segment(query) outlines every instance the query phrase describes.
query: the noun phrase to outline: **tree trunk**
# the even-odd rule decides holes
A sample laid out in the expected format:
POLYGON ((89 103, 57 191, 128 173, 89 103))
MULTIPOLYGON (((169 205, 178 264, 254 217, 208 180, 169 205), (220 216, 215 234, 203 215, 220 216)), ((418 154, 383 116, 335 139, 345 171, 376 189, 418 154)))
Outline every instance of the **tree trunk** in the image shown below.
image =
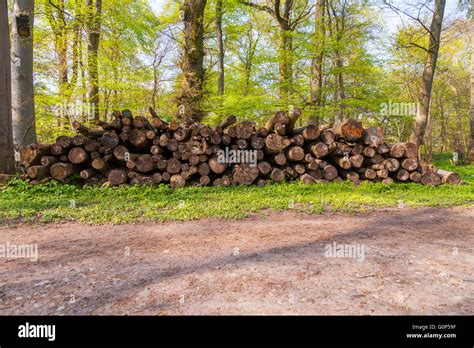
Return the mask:
POLYGON ((20 147, 27 146, 37 141, 36 134, 34 110, 33 69, 33 31, 34 9, 34 0, 16 0, 14 4, 14 10, 12 18, 12 51, 11 53, 13 61, 11 76, 12 80, 12 122, 14 147, 20 147))
POLYGON ((51 28, 54 38, 54 46, 57 57, 57 73, 59 94, 61 99, 62 104, 58 113, 58 127, 62 128, 69 116, 66 112, 66 107, 69 97, 68 69, 67 58, 68 41, 66 28, 65 7, 64 1, 58 1, 55 6, 49 2, 45 2, 44 5, 45 15, 51 28))
POLYGON ((223 0, 217 0, 216 7, 216 34, 218 57, 218 95, 221 96, 224 94, 224 49, 223 44, 222 21, 222 6, 223 0))
POLYGON ((4 173, 9 174, 14 172, 14 152, 13 147, 11 101, 11 87, 10 42, 8 19, 8 11, 7 0, 0 0, 0 61, 3 61, 0 65, 0 173, 4 173))
MULTIPOLYGON (((474 15, 471 14, 471 55, 470 78, 471 85, 470 96, 470 134, 469 155, 469 163, 474 165, 474 15)), ((474 8, 474 0, 472 0, 471 7, 471 12, 474 8)))
POLYGON ((444 106, 444 100, 441 100, 439 104, 439 112, 441 117, 441 121, 440 134, 441 145, 440 149, 441 153, 445 153, 448 143, 448 138, 447 134, 448 126, 448 118, 445 113, 444 106))
POLYGON ((430 31, 429 45, 420 88, 418 97, 420 105, 415 120, 410 138, 410 141, 414 143, 418 146, 422 144, 428 118, 429 112, 431 93, 432 85, 435 72, 438 55, 440 38, 441 34, 444 12, 446 0, 436 0, 430 31))
POLYGON ((337 70, 338 70, 336 79, 337 87, 336 92, 337 90, 337 100, 339 104, 338 109, 338 120, 343 122, 344 118, 344 109, 345 91, 344 82, 343 71, 342 73, 343 66, 342 57, 341 57, 339 52, 337 52, 336 57, 336 64, 337 70))
POLYGON ((455 117, 457 127, 454 136, 454 151, 458 153, 458 158, 461 163, 463 163, 465 159, 465 155, 463 146, 462 121, 461 97, 459 93, 458 89, 453 83, 451 87, 454 94, 454 106, 456 118, 455 117))
POLYGON ((157 104, 158 88, 159 84, 158 69, 158 60, 155 52, 155 58, 153 64, 153 85, 151 101, 152 107, 155 111, 157 108, 157 104))
POLYGON ((292 39, 292 32, 285 26, 280 26, 279 61, 279 65, 280 99, 287 100, 290 96, 292 88, 292 78, 293 74, 292 69, 292 46, 293 48, 292 39))
POLYGON ((322 72, 323 64, 325 41, 325 0, 318 0, 316 5, 315 22, 315 49, 311 67, 311 80, 310 84, 311 90, 311 103, 313 108, 311 117, 310 118, 310 123, 319 124, 319 109, 322 105, 322 96, 323 76, 322 72))
POLYGON ((184 26, 184 46, 182 56, 181 67, 183 74, 182 87, 179 95, 177 99, 179 105, 178 110, 178 117, 186 124, 202 120, 203 112, 201 108, 201 104, 203 97, 203 90, 204 70, 203 66, 204 52, 204 11, 207 0, 185 0, 182 5, 184 26))
POLYGON ((102 7, 101 9, 102 0, 95 0, 95 7, 93 1, 94 0, 86 0, 87 10, 86 30, 87 36, 87 61, 88 83, 87 91, 90 105, 93 111, 94 119, 99 120, 99 105, 100 101, 99 96, 98 56, 99 46, 100 41, 101 19, 101 15, 102 7))
MULTIPOLYGON (((302 22, 294 17, 298 17, 295 13, 295 0, 284 0, 283 12, 280 7, 282 1, 278 0, 271 1, 272 6, 263 6, 250 1, 239 0, 239 2, 266 12, 270 14, 278 22, 279 28, 279 41, 278 45, 279 65, 279 89, 280 97, 283 101, 291 99, 293 80, 293 33, 296 29, 296 26, 302 22)), ((305 14, 301 13, 299 15, 300 19, 305 14)))

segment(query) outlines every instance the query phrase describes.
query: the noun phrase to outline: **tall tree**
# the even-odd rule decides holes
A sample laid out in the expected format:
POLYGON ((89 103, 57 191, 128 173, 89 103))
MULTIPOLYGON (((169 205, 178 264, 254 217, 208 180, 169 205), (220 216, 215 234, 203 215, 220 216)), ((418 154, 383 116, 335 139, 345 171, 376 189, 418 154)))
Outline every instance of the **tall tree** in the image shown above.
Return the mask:
POLYGON ((12 116, 13 138, 15 147, 20 147, 28 145, 37 141, 35 124, 34 105, 33 72, 33 32, 34 10, 34 0, 15 0, 14 5, 12 23, 12 50, 11 54, 14 62, 12 66, 12 116))
POLYGON ((344 35, 346 34, 346 30, 348 11, 348 1, 343 1, 342 3, 331 0, 328 3, 328 12, 329 26, 332 38, 334 42, 333 44, 335 73, 335 99, 338 104, 338 108, 337 117, 341 122, 345 116, 344 113, 345 106, 344 104, 346 97, 344 78, 344 68, 342 46, 344 35))
POLYGON ((184 0, 182 4, 182 11, 184 26, 184 45, 181 60, 181 67, 183 75, 181 90, 177 98, 179 106, 178 117, 185 123, 189 123, 202 120, 203 114, 201 104, 203 97, 203 84, 205 71, 203 66, 204 54, 204 12, 207 0, 184 0))
POLYGON ((426 60, 424 66, 418 98, 420 107, 415 119, 412 132, 410 136, 410 141, 414 143, 418 146, 423 143, 423 139, 429 114, 431 93, 438 55, 440 43, 440 39, 443 21, 444 12, 446 0, 436 0, 429 32, 429 44, 426 50, 426 60))
POLYGON ((221 96, 224 94, 224 53, 223 37, 222 26, 222 14, 223 0, 217 0, 216 5, 216 36, 217 44, 218 66, 218 95, 221 96))
POLYGON ((14 172, 14 154, 12 128, 11 97, 11 77, 10 54, 10 40, 8 20, 8 9, 7 0, 0 0, 0 60, 3 64, 0 64, 0 173, 5 173, 9 174, 14 172))
POLYGON ((85 26, 87 37, 87 56, 88 92, 89 103, 93 106, 94 112, 94 119, 99 120, 99 107, 100 103, 99 92, 99 81, 98 60, 101 26, 102 0, 86 0, 86 17, 85 26))
POLYGON ((315 15, 314 53, 311 64, 311 78, 310 82, 311 92, 311 105, 313 109, 311 119, 311 123, 318 123, 319 118, 317 112, 322 105, 323 70, 324 49, 325 43, 325 6, 326 0, 317 0, 315 15))
POLYGON ((474 17, 472 11, 474 11, 474 0, 472 0, 471 5, 471 16, 470 23, 471 31, 470 29, 471 35, 471 54, 470 77, 470 118, 470 130, 469 157, 469 162, 474 165, 474 17))
POLYGON ((279 65, 280 99, 286 99, 291 96, 293 81, 293 34, 297 27, 309 17, 314 6, 310 6, 308 0, 301 1, 297 3, 293 0, 266 0, 263 4, 244 0, 239 0, 243 4, 268 13, 277 21, 279 29, 279 65))
MULTIPOLYGON (((70 92, 70 88, 68 74, 68 62, 67 58, 68 44, 68 40, 67 29, 68 25, 65 13, 65 4, 64 0, 43 0, 45 16, 51 28, 51 31, 53 35, 54 47, 57 59, 56 66, 59 95, 63 106, 68 102, 70 92)), ((63 126, 65 120, 62 117, 59 121, 60 126, 63 126)))
POLYGON ((226 46, 229 51, 230 61, 229 67, 231 72, 231 78, 228 86, 236 87, 236 91, 240 96, 243 91, 243 96, 247 96, 251 93, 252 87, 256 87, 252 80, 252 76, 255 71, 256 58, 259 44, 261 37, 261 32, 256 29, 256 18, 245 18, 238 23, 233 23, 229 26, 226 37, 226 46))

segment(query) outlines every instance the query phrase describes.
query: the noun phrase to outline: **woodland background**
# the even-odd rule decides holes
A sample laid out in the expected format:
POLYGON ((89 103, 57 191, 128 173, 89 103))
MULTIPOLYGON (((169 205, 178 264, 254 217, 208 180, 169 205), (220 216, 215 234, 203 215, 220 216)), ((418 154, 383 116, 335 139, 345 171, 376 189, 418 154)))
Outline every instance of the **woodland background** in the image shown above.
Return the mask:
MULTIPOLYGON (((408 140, 413 127, 430 37, 430 26, 437 1, 297 0, 280 1, 276 0, 187 0, 183 2, 167 0, 35 0, 34 5, 33 58, 34 114, 35 135, 38 141, 52 142, 59 134, 71 134, 70 119, 93 123, 94 118, 111 119, 113 110, 129 108, 135 114, 146 114, 150 105, 167 120, 175 119, 179 113, 178 105, 182 101, 186 68, 195 53, 190 51, 189 39, 198 46, 202 44, 202 84, 196 92, 203 123, 215 124, 230 114, 262 124, 272 112, 294 106, 303 108, 302 123, 329 123, 343 117, 359 119, 366 125, 376 124, 384 126, 389 142, 408 140), (196 36, 189 36, 189 15, 198 22, 191 30, 202 30, 202 43, 196 42, 196 36)), ((429 157, 434 153, 456 151, 467 155, 470 141, 470 127, 471 5, 467 1, 447 0, 444 14, 438 58, 432 89, 429 114, 423 139, 422 152, 429 157)), ((14 37, 14 0, 8 0, 10 32, 14 37)), ((17 138, 16 145, 26 140, 17 138)), ((29 127, 31 143, 33 127, 29 127)))

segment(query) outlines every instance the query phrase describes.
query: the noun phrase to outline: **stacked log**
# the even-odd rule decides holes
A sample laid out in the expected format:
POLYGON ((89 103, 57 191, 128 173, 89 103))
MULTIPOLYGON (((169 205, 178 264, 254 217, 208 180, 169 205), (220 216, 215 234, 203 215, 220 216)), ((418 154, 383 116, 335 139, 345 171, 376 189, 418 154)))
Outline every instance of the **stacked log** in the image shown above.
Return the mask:
POLYGON ((205 186, 256 185, 263 186, 273 182, 296 180, 309 184, 323 182, 349 180, 356 183, 364 180, 388 184, 394 181, 420 183, 424 185, 459 184, 461 180, 458 174, 438 169, 419 160, 416 145, 409 143, 386 144, 382 127, 363 128, 361 123, 353 120, 342 121, 332 125, 294 127, 302 111, 296 108, 288 113, 280 111, 270 118, 261 129, 252 121, 242 121, 238 123, 235 116, 230 116, 214 127, 203 124, 184 125, 163 120, 150 108, 151 118, 133 116, 130 110, 114 111, 112 122, 97 121, 94 130, 76 121, 71 124, 77 136, 59 136, 54 144, 34 144, 20 149, 20 163, 31 183, 41 183, 52 179, 67 183, 121 185, 155 185, 167 182, 174 188, 190 185, 205 186))

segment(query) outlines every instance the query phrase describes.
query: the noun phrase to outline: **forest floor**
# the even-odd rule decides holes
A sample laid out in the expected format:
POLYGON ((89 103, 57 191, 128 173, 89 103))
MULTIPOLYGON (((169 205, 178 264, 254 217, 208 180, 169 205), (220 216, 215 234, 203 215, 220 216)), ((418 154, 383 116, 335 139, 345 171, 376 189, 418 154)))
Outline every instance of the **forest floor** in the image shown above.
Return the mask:
POLYGON ((21 314, 55 315, 98 314, 160 315, 165 314, 468 314, 474 314, 474 209, 470 207, 454 207, 450 208, 428 207, 419 208, 397 207, 363 213, 325 212, 316 215, 290 211, 279 212, 264 210, 241 220, 203 219, 191 221, 112 225, 91 225, 74 222, 59 223, 17 224, 0 226, 0 244, 37 244, 38 258, 35 263, 28 259, 0 258, 0 315, 21 314), (332 258, 327 253, 328 246, 354 245, 359 253, 332 258))
POLYGON ((394 183, 386 186, 381 183, 363 182, 358 186, 348 181, 340 183, 335 182, 307 185, 297 182, 278 183, 266 186, 196 187, 190 186, 172 190, 169 185, 107 187, 67 185, 54 181, 39 185, 29 185, 27 181, 16 178, 0 187, 0 224, 34 223, 39 222, 62 223, 67 221, 91 224, 121 224, 195 220, 204 219, 243 219, 265 210, 315 214, 341 212, 361 213, 375 211, 388 208, 449 207, 463 206, 474 207, 474 165, 453 166, 445 159, 434 162, 441 168, 455 171, 460 174, 463 181, 462 185, 442 185, 435 187, 412 183, 394 183))

